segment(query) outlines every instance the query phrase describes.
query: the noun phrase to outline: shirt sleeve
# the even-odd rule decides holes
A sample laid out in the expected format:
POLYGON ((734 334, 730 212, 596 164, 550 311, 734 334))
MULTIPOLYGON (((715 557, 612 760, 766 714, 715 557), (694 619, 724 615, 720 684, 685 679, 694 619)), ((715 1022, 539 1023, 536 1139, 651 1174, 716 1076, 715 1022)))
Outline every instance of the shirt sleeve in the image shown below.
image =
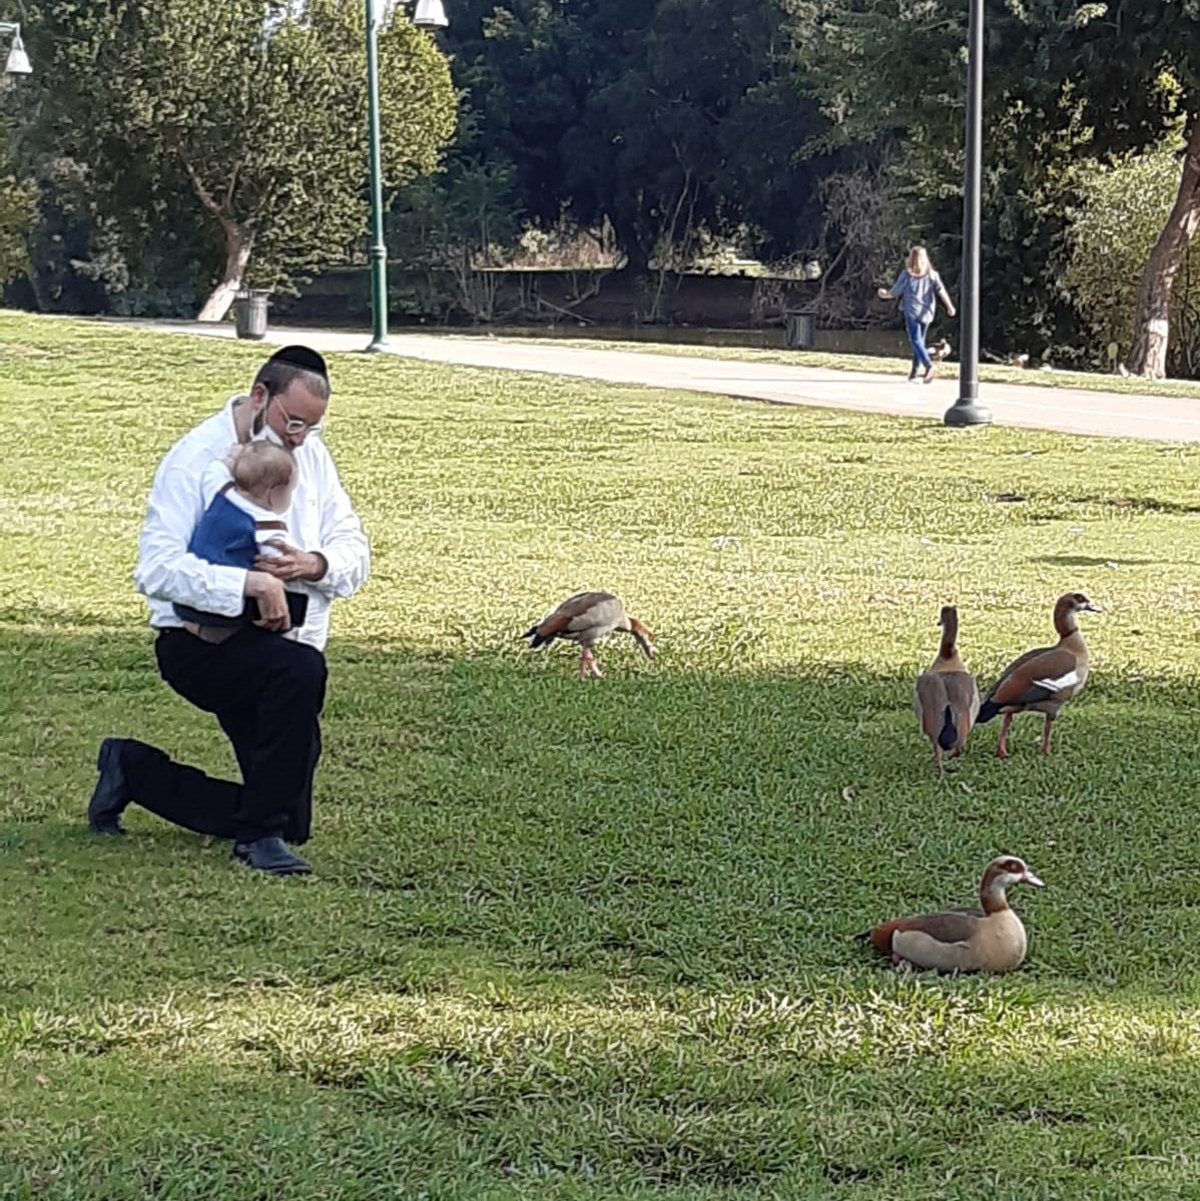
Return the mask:
POLYGON ((328 569, 323 577, 309 585, 332 598, 347 598, 354 595, 368 579, 370 568, 370 552, 366 534, 346 492, 342 486, 332 458, 326 453, 323 457, 320 498, 321 508, 321 544, 315 548, 326 560, 328 569))
POLYGON ((906 290, 906 278, 907 272, 903 269, 899 274, 890 291, 891 296, 898 299, 903 295, 906 290))
POLYGON ((187 551, 192 533, 204 510, 205 500, 202 484, 204 474, 172 460, 170 455, 160 466, 155 476, 139 541, 139 556, 133 579, 137 590, 147 597, 188 606, 209 613, 232 617, 240 616, 244 607, 245 569, 211 564, 187 551))

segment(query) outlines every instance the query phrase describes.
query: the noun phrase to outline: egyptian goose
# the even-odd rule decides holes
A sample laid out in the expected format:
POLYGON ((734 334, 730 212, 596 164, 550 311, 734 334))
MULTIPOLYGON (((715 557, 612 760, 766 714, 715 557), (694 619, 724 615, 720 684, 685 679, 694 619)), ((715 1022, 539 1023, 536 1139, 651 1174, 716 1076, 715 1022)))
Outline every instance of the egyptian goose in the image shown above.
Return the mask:
POLYGON ((978 713, 977 724, 988 723, 997 713, 1004 714, 996 753, 999 758, 1007 757, 1007 736, 1014 714, 1033 710, 1045 714, 1041 753, 1048 755, 1052 725, 1066 703, 1079 693, 1085 685, 1089 671, 1088 649, 1076 622, 1076 613, 1082 611, 1099 612, 1098 608, 1082 593, 1068 593, 1060 597, 1055 605, 1053 619, 1060 640, 1055 647, 1033 649, 1009 664, 986 698, 978 713))
POLYGON ((955 606, 943 606, 939 620, 942 632, 938 653, 929 668, 920 675, 915 686, 914 707, 923 731, 933 748, 935 772, 940 779, 943 771, 942 759, 944 752, 952 758, 961 756, 964 751, 969 733, 980 707, 980 696, 976 682, 959 657, 957 650, 958 615, 955 606))
POLYGON ((1021 921, 1007 903, 1006 889, 1019 883, 1041 888, 1045 885, 1019 858, 1000 855, 987 865, 980 887, 980 910, 954 908, 936 913, 889 920, 860 936, 881 954, 889 957, 894 965, 950 972, 973 972, 1006 973, 1021 966, 1027 951, 1027 934, 1021 921))
POLYGON ((608 592, 584 592, 569 598, 523 635, 531 649, 540 649, 558 639, 574 642, 581 647, 579 678, 584 679, 589 674, 602 679, 602 674, 591 649, 614 631, 628 632, 636 640, 648 659, 652 659, 655 651, 649 632, 638 620, 628 615, 620 599, 608 592))

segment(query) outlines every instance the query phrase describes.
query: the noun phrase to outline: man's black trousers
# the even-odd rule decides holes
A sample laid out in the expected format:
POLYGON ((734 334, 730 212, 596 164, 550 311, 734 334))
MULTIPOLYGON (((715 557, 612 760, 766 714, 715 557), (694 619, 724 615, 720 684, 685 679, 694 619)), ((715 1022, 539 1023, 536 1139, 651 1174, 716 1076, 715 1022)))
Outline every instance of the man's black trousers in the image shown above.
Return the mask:
POLYGON ((133 801, 172 823, 203 834, 240 841, 276 834, 298 845, 308 840, 311 825, 313 777, 321 751, 319 720, 324 701, 327 675, 324 654, 311 647, 249 625, 221 644, 206 643, 183 629, 162 630, 155 645, 160 675, 174 690, 198 708, 215 715, 234 748, 243 779, 241 784, 215 779, 197 769, 175 762, 159 749, 130 739, 121 759, 133 801))

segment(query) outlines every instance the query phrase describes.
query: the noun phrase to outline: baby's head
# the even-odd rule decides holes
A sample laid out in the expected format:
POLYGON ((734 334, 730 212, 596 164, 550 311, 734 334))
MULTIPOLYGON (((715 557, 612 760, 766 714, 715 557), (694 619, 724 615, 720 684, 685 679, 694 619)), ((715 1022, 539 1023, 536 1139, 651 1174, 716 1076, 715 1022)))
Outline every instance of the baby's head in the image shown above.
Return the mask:
POLYGON ((235 487, 245 497, 261 507, 282 514, 290 505, 297 478, 296 462, 291 452, 285 448, 264 440, 249 442, 238 451, 231 467, 235 487))

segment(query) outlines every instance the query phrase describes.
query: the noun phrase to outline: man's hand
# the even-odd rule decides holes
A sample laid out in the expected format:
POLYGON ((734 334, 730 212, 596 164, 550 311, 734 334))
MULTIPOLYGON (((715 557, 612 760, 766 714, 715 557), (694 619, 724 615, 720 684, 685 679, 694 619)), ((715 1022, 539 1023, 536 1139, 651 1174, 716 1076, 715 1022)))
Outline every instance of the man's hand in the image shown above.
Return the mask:
POLYGON ((313 582, 321 579, 329 568, 324 557, 318 553, 301 551, 281 540, 271 540, 270 544, 282 552, 276 556, 259 556, 255 561, 255 570, 269 575, 279 581, 306 581, 313 582))
POLYGON ((245 596, 256 599, 261 617, 253 624, 266 629, 278 632, 286 632, 290 627, 290 620, 283 585, 279 580, 261 571, 249 571, 246 575, 244 590, 245 596))

